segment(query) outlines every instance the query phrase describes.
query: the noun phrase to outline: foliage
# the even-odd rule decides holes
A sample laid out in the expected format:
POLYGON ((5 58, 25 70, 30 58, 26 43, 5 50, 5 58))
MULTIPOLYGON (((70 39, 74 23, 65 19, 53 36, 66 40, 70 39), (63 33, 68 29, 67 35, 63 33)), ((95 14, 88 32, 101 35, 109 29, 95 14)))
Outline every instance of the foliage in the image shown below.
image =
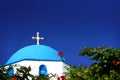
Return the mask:
POLYGON ((92 48, 86 47, 82 50, 80 52, 79 56, 85 56, 89 57, 90 60, 96 60, 96 63, 92 63, 90 67, 88 68, 84 66, 78 66, 80 67, 70 66, 72 67, 68 68, 68 72, 65 73, 68 79, 69 80, 119 80, 120 78, 120 49, 118 48, 106 48, 103 46, 104 47, 100 47, 92 48))
POLYGON ((67 80, 85 80, 83 79, 89 80, 89 75, 88 77, 89 73, 88 75, 89 69, 88 68, 84 66, 84 68, 82 65, 78 67, 74 66, 72 66, 66 69, 70 72, 65 72, 66 77, 67 75, 67 80))
POLYGON ((17 70, 14 76, 15 77, 19 78, 21 80, 26 80, 24 79, 29 80, 28 77, 34 77, 32 76, 34 75, 30 74, 31 69, 30 65, 29 67, 20 66, 20 68, 17 68, 17 70))
MULTIPOLYGON (((19 68, 17 68, 17 70, 15 74, 11 76, 8 74, 10 69, 14 66, 12 65, 8 66, 7 67, 5 66, 1 66, 0 69, 0 80, 29 80, 28 76, 29 77, 33 78, 31 79, 34 80, 46 80, 47 78, 47 77, 40 75, 42 76, 34 76, 31 74, 30 73, 31 69, 29 65, 29 67, 19 66, 19 68)), ((15 64, 15 66, 16 66, 16 65, 15 64)))
POLYGON ((0 67, 0 79, 2 80, 6 80, 10 78, 9 74, 8 73, 12 66, 11 65, 7 67, 3 66, 0 67))
POLYGON ((5 67, 7 66, 1 66, 0 69, 0 80, 55 80, 53 79, 62 80, 66 80, 64 76, 57 77, 59 76, 57 74, 53 74, 51 73, 47 75, 42 75, 42 74, 37 76, 30 74, 31 69, 30 65, 29 67, 14 65, 15 66, 11 65, 9 66, 5 67), (8 74, 9 72, 12 67, 16 67, 16 73, 11 76, 8 74))

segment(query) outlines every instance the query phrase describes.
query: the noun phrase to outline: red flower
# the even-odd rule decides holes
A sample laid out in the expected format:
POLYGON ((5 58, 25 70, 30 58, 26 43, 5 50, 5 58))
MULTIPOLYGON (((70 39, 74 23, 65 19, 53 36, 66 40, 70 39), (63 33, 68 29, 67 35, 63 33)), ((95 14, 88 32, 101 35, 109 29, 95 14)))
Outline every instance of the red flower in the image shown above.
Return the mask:
POLYGON ((57 80, 60 80, 60 77, 58 77, 57 80))
POLYGON ((66 80, 65 76, 61 76, 61 78, 62 80, 66 80))
POLYGON ((64 53, 60 52, 59 51, 58 56, 62 56, 63 54, 64 53))
POLYGON ((117 62, 117 60, 113 59, 112 62, 114 64, 118 63, 117 62))
POLYGON ((15 77, 11 78, 11 80, 18 80, 16 79, 18 78, 15 77))
POLYGON ((58 80, 67 80, 65 76, 61 76, 56 79, 58 80))

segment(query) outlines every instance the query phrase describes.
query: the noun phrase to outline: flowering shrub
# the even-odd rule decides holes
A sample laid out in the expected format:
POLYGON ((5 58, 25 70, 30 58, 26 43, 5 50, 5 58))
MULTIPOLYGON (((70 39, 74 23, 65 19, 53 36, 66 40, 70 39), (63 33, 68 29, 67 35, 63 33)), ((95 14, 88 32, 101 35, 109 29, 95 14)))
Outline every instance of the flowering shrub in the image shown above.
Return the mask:
POLYGON ((93 48, 85 47, 82 51, 81 49, 79 56, 87 56, 90 60, 94 60, 97 62, 92 63, 89 68, 85 66, 82 66, 82 65, 78 67, 74 66, 70 66, 72 67, 68 68, 68 72, 65 73, 67 77, 67 80, 120 80, 120 49, 118 48, 111 48, 99 47, 93 48))
POLYGON ((56 74, 49 73, 47 76, 41 76, 43 75, 38 76, 34 76, 28 72, 32 71, 31 70, 31 69, 30 65, 29 67, 20 66, 19 69, 18 67, 16 72, 13 76, 9 76, 8 73, 9 69, 12 67, 14 67, 10 65, 10 66, 7 67, 9 68, 5 68, 5 66, 1 67, 0 68, 0 73, 1 71, 0 76, 0 80, 29 80, 29 78, 27 77, 31 77, 31 79, 30 80, 32 79, 35 80, 66 80, 66 77, 64 76, 59 76, 56 74))

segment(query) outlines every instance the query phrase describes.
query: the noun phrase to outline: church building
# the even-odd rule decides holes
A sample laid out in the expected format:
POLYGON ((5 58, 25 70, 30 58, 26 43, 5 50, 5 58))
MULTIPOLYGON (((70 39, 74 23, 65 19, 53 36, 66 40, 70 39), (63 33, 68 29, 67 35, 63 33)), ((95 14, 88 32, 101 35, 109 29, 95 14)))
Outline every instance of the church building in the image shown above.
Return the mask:
MULTIPOLYGON (((37 40, 37 44, 33 45, 31 45, 24 47, 20 49, 11 56, 6 63, 6 65, 16 65, 28 67, 29 67, 30 65, 31 69, 30 73, 34 75, 38 75, 38 76, 42 74, 42 75, 46 75, 51 73, 56 74, 59 76, 62 76, 64 72, 66 72, 65 66, 69 66, 66 62, 63 56, 62 57, 62 53, 59 52, 51 47, 45 45, 41 45, 39 42, 39 41, 44 39, 43 37, 39 37, 39 32, 37 32, 37 36, 35 37, 33 37, 31 38, 37 40)), ((16 71, 16 67, 13 67, 12 72, 14 75, 16 71)))

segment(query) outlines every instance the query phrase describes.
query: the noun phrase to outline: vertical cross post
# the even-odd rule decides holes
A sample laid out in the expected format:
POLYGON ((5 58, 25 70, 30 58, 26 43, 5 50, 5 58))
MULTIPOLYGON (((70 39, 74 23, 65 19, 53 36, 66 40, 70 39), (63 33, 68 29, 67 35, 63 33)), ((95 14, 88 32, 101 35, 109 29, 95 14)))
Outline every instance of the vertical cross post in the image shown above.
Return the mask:
POLYGON ((36 34, 38 35, 35 37, 33 35, 32 39, 35 40, 37 40, 37 45, 41 44, 40 43, 40 40, 44 40, 44 37, 40 37, 39 34, 41 33, 37 32, 36 34))

